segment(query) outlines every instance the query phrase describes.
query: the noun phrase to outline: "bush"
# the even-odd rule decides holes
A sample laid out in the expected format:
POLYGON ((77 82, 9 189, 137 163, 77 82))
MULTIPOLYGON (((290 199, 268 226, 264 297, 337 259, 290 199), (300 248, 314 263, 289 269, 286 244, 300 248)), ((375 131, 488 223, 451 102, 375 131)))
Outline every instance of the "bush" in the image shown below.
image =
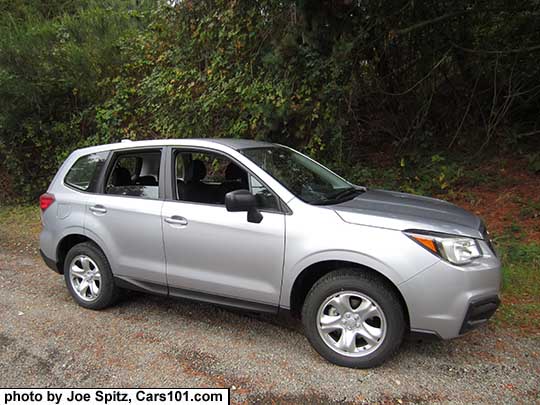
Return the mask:
POLYGON ((112 74, 124 61, 118 45, 121 37, 131 37, 141 24, 140 12, 115 1, 85 1, 69 3, 22 2, 4 3, 0 21, 0 130, 0 155, 5 157, 1 163, 11 175, 12 183, 19 195, 31 198, 44 191, 58 166, 72 149, 88 143, 87 137, 95 132, 95 122, 94 105, 103 97, 102 88, 97 84, 112 74))
MULTIPOLYGON (((0 149, 18 194, 31 198, 43 190, 60 161, 75 147, 115 141, 124 138, 137 139, 179 137, 232 137, 271 140, 299 148, 339 171, 362 177, 367 154, 373 151, 399 155, 399 164, 381 178, 386 183, 395 174, 408 192, 444 191, 462 175, 458 166, 445 159, 450 152, 473 159, 486 150, 529 151, 538 146, 539 106, 540 69, 536 53, 540 39, 535 0, 521 2, 519 8, 502 0, 415 2, 390 1, 380 2, 298 0, 294 2, 219 0, 160 2, 106 0, 62 1, 19 0, 0 4, 0 149), (422 162, 413 159, 426 156, 434 159, 422 162)), ((531 171, 538 165, 532 160, 531 171)))

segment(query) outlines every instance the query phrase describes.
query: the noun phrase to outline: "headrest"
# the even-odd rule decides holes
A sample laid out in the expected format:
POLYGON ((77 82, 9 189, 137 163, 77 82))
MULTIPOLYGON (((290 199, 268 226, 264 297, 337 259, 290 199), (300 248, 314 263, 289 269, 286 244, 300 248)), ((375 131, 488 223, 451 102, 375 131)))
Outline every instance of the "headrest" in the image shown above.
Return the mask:
POLYGON ((191 163, 188 168, 186 175, 186 180, 189 181, 199 181, 205 178, 207 173, 205 164, 200 160, 196 159, 191 162, 191 163))
POLYGON ((112 174, 112 178, 111 181, 113 186, 122 186, 131 185, 131 175, 128 169, 119 166, 114 169, 114 170, 112 174))
POLYGON ((232 163, 229 163, 225 171, 225 179, 228 181, 238 180, 243 181, 247 180, 247 176, 246 172, 237 165, 235 163, 231 162, 232 163))
POLYGON ((148 176, 142 176, 137 179, 137 184, 145 186, 156 186, 159 184, 158 183, 154 177, 150 175, 146 175, 148 176))

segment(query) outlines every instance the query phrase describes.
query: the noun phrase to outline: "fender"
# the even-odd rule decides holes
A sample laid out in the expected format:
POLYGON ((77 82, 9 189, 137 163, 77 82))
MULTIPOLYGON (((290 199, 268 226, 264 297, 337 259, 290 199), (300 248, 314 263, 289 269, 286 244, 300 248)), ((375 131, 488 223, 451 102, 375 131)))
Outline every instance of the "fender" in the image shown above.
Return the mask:
POLYGON ((58 234, 56 239, 53 245, 55 247, 54 252, 54 257, 50 256, 49 258, 55 261, 55 262, 59 261, 59 251, 62 241, 66 238, 73 235, 79 235, 86 236, 84 232, 84 228, 78 225, 74 225, 68 227, 64 229, 58 234))
POLYGON ((356 251, 335 249, 317 252, 305 257, 291 267, 284 268, 284 282, 281 293, 280 306, 286 309, 290 308, 290 300, 293 284, 301 273, 310 266, 314 264, 326 261, 344 261, 370 268, 378 272, 390 280, 396 287, 404 281, 402 276, 396 271, 383 262, 373 257, 356 251))
POLYGON ((108 260, 111 268, 111 272, 112 270, 114 274, 114 268, 116 267, 115 258, 110 252, 110 249, 107 248, 107 246, 101 238, 95 233, 85 227, 84 231, 84 235, 94 242, 103 252, 108 260))

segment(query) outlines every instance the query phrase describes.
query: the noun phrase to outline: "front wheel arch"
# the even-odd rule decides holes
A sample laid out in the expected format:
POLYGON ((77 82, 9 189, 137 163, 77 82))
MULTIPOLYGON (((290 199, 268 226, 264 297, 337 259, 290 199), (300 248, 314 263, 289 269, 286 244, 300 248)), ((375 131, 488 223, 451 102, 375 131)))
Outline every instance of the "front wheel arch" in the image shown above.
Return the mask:
POLYGON ((399 299, 403 309, 407 326, 410 330, 410 324, 409 309, 403 296, 395 284, 386 276, 374 269, 361 264, 347 261, 333 260, 327 260, 312 264, 301 271, 294 281, 290 297, 290 310, 292 315, 297 318, 300 318, 303 306, 308 293, 318 280, 325 276, 329 273, 333 271, 345 268, 352 269, 355 271, 366 273, 378 278, 390 288, 394 291, 399 299))

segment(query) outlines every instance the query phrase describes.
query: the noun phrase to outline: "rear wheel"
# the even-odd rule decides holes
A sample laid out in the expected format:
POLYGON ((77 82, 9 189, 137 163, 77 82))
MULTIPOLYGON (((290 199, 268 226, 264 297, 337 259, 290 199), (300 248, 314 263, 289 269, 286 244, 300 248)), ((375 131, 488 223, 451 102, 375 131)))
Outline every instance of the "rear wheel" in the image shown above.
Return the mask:
POLYGON ((343 366, 357 368, 367 368, 379 365, 395 353, 402 341, 406 326, 403 309, 395 292, 376 276, 356 270, 345 269, 332 272, 323 277, 312 287, 305 300, 302 313, 302 319, 308 340, 319 353, 330 362, 343 366))
POLYGON ((64 264, 64 275, 66 284, 69 291, 72 296, 78 304, 86 308, 93 309, 103 309, 113 304, 117 295, 117 289, 114 283, 114 279, 107 259, 103 252, 95 244, 88 242, 78 244, 71 248, 66 257, 64 264))

